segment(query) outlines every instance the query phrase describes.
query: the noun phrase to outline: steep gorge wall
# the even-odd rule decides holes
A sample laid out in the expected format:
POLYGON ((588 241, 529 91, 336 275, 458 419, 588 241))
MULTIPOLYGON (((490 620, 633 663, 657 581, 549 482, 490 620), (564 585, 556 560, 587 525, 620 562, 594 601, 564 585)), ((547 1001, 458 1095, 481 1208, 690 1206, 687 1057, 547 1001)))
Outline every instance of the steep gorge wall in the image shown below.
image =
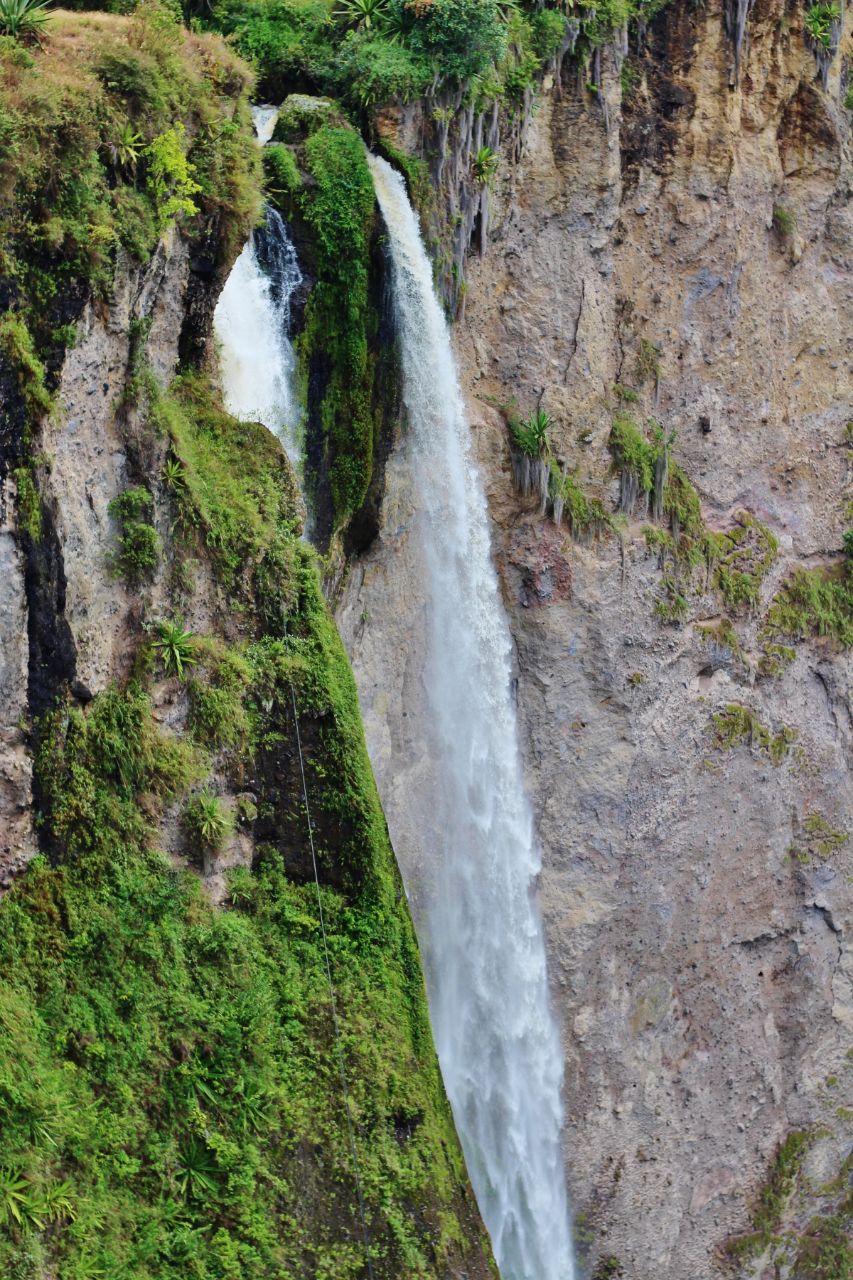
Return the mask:
MULTIPOLYGON (((365 1232, 376 1277, 494 1275, 490 1249, 470 1188, 433 1048, 418 950, 366 754, 351 672, 321 593, 317 559, 302 538, 302 503, 283 447, 263 426, 231 419, 209 377, 211 309, 261 195, 246 102, 249 76, 221 44, 180 33, 160 11, 153 15, 170 75, 191 77, 202 60, 192 106, 226 115, 227 127, 203 131, 191 113, 183 136, 225 139, 227 179, 243 179, 249 194, 239 210, 208 188, 195 222, 154 235, 150 254, 114 253, 100 279, 71 290, 62 331, 21 281, 40 263, 32 244, 22 243, 0 354, 0 473, 3 523, 0 532, 0 876, 0 1062, 1 1272, 8 1276, 249 1277, 365 1274, 365 1232)), ((152 75, 122 17, 63 18, 62 39, 37 51, 49 76, 52 59, 100 51, 100 23, 106 23, 123 67, 152 75)), ((33 70, 35 92, 44 93, 40 65, 4 48, 4 75, 33 70)), ((50 285, 68 265, 67 253, 48 265, 50 285)), ((35 154, 20 186, 28 194, 41 157, 35 154)), ((150 188, 122 195, 143 205, 150 188)))
MULTIPOLYGON (((850 115, 840 107, 845 47, 831 65, 825 93, 797 11, 770 3, 751 10, 737 85, 721 8, 672 5, 654 20, 641 55, 603 52, 597 93, 586 88, 589 73, 566 61, 560 83, 537 102, 518 167, 505 163, 493 199, 486 254, 469 259, 464 313, 455 333, 478 453, 486 477, 497 560, 515 642, 522 743, 544 856, 541 890, 555 999, 566 1049, 566 1160, 585 1253, 640 1280, 727 1273, 750 1276, 773 1264, 773 1236, 789 1225, 793 1242, 775 1249, 784 1276, 798 1254, 801 1275, 831 1232, 849 1234, 849 1218, 833 1216, 844 1197, 851 1140, 853 1018, 850 656, 830 639, 803 639, 782 673, 770 678, 761 663, 768 605, 795 567, 841 566, 841 536, 849 523, 853 229, 850 219, 850 115), (778 539, 778 550, 751 605, 724 600, 703 571, 688 576, 681 618, 666 625, 667 579, 637 512, 611 533, 574 540, 513 489, 504 405, 528 414, 539 405, 551 414, 553 453, 608 513, 619 505, 609 440, 615 412, 654 417, 676 437, 672 455, 697 488, 707 529, 730 532, 746 510, 778 539), (752 723, 723 750, 711 718, 744 706, 783 743, 774 762, 752 723), (785 1182, 779 1169, 803 1129, 814 1135, 798 1175, 785 1182), (791 211, 794 229, 773 230, 773 206, 791 211), (756 1238, 724 1253, 727 1240, 757 1230, 756 1238), (762 1188, 770 1210, 754 1210, 762 1188)), ((420 749, 423 614, 413 466, 404 438, 388 462, 381 538, 351 572, 338 611, 357 677, 371 756, 416 913, 420 878, 429 874, 429 833, 411 827, 406 797, 426 765, 420 749)))

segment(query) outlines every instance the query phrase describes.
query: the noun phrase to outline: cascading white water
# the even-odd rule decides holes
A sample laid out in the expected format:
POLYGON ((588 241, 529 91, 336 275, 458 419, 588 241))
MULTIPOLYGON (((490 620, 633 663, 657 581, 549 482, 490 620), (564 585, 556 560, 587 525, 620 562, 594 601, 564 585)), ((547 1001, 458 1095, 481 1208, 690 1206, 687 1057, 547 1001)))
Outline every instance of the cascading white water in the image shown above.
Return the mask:
POLYGON ((303 279, 294 248, 282 219, 274 209, 267 207, 264 226, 254 231, 237 260, 222 291, 214 313, 214 329, 220 345, 220 368, 225 406, 234 416, 247 421, 260 421, 279 437, 297 471, 301 461, 301 411, 294 392, 295 357, 290 338, 290 315, 292 298, 303 279))
POLYGON ((272 104, 255 104, 252 108, 252 116, 258 143, 262 146, 271 140, 279 114, 279 107, 272 104))
POLYGON ((425 841, 433 867, 424 914, 427 936, 424 940, 431 1016, 441 1067, 475 1191, 504 1280, 572 1280, 574 1269, 561 1147, 562 1050, 549 1006, 543 931, 532 893, 540 862, 522 776, 510 682, 510 637, 491 558, 486 504, 482 482, 474 462, 448 327, 433 288, 432 271, 402 179, 383 159, 368 159, 388 234, 421 540, 428 580, 429 614, 425 676, 432 737, 431 794, 418 800, 432 820, 425 841))

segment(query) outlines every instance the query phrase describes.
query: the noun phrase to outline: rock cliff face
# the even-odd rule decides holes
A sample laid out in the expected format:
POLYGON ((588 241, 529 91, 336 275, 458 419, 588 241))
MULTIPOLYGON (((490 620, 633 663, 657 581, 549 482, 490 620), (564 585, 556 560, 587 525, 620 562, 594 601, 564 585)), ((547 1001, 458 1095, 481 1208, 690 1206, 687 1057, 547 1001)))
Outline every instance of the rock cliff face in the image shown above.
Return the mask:
MULTIPOLYGON (((467 293, 455 335, 492 517, 495 553, 516 646, 519 716, 528 783, 544 852, 541 888, 553 989, 566 1051, 566 1158, 582 1251, 606 1273, 648 1280, 759 1274, 841 1275, 841 1270, 806 1271, 845 1218, 836 1216, 853 1135, 853 835, 851 657, 831 636, 794 639, 778 664, 768 654, 768 609, 796 568, 842 572, 842 535, 849 522, 853 274, 849 113, 841 107, 846 45, 821 69, 803 34, 801 11, 770 2, 752 8, 738 57, 719 4, 670 6, 654 20, 640 53, 605 52, 590 76, 568 63, 536 104, 520 162, 501 166, 485 253, 468 264, 467 293), (747 593, 721 591, 711 564, 684 569, 678 523, 662 553, 639 504, 608 530, 574 537, 513 486, 506 417, 548 411, 553 461, 610 514, 620 505, 611 438, 614 414, 656 419, 699 498, 707 532, 768 529, 766 562, 754 547, 747 593)), ((428 873, 428 833, 412 828, 406 797, 420 770, 422 580, 413 497, 417 483, 404 437, 387 464, 380 539, 352 568, 338 610, 356 674, 370 749, 392 835, 417 912, 419 878, 428 873)), ((412 122, 397 122, 412 147, 412 122)))
MULTIPOLYGON (((303 505, 283 447, 265 427, 228 416, 211 378, 210 320, 216 296, 262 197, 248 118, 248 74, 222 42, 187 35, 156 9, 165 67, 197 92, 196 110, 172 137, 228 147, 191 223, 164 218, 147 248, 111 249, 96 280, 76 279, 67 249, 36 279, 57 305, 47 308, 25 272, 43 266, 28 220, 2 213, 0 233, 21 232, 19 274, 0 280, 0 829, 0 1162, 7 1192, 0 1216, 0 1271, 4 1275, 210 1276, 361 1275, 368 1246, 376 1277, 494 1275, 490 1246, 473 1198, 435 1057, 418 950, 366 753, 351 671, 322 595, 315 554, 301 538, 303 505), (241 202, 227 199, 231 177, 244 181, 241 202)), ((75 53, 108 22, 113 56, 142 76, 137 27, 113 15, 62 19, 75 53)), ((100 164, 78 173, 64 153, 50 174, 74 180, 76 195, 103 177, 100 164)), ((63 49, 47 42, 34 77, 63 49)), ((37 62, 22 50, 13 67, 30 71, 37 62)), ((363 162, 361 142, 351 129, 346 140, 363 162)), ((111 129, 116 116, 104 108, 96 119, 111 129)), ((129 194, 144 209, 150 186, 129 194)))

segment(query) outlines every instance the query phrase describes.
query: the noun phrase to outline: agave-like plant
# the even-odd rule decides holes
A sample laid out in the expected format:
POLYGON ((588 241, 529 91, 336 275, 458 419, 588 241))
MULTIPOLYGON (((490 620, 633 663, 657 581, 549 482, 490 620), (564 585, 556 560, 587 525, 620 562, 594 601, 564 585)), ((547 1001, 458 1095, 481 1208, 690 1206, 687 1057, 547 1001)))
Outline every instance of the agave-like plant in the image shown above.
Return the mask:
POLYGON ((209 851, 213 852, 220 848, 225 838, 231 830, 233 825, 232 817, 215 794, 205 787, 186 806, 183 817, 183 824, 191 842, 199 852, 209 851))
POLYGON ((497 172, 498 164, 498 156, 490 146, 481 146, 472 158, 471 167, 472 174, 476 181, 485 185, 491 183, 497 172))
POLYGON ((196 1138, 192 1138, 180 1153, 175 1171, 175 1181, 180 1194, 188 1198, 202 1199, 205 1195, 216 1191, 218 1170, 214 1159, 206 1144, 196 1138))
POLYGON ((154 642, 154 647, 158 652, 167 675, 173 675, 182 680, 186 669, 197 661, 193 634, 184 630, 177 622, 164 621, 157 624, 157 638, 154 642))
POLYGON ((827 50, 831 49, 832 39, 832 26, 839 16, 839 9, 833 4, 821 2, 810 5, 804 16, 804 23, 807 33, 816 44, 827 50))
POLYGON ((388 0, 340 0, 339 6, 335 11, 335 16, 342 19, 348 25, 358 29, 371 30, 380 25, 385 15, 388 0))
POLYGON ((142 154, 144 143, 143 138, 128 121, 122 127, 115 142, 110 147, 111 154, 116 167, 130 174, 135 174, 138 162, 142 154))
POLYGON ((531 457, 539 457, 548 451, 548 441, 547 434, 553 422, 549 414, 541 409, 537 409, 527 420, 513 421, 511 425, 512 436, 517 447, 525 454, 531 457))
POLYGON ((162 472, 162 479, 167 488, 177 497, 182 496, 186 488, 186 473, 182 462, 175 455, 170 455, 165 461, 162 472))
POLYGON ((42 33, 50 15, 47 0, 0 0, 0 34, 14 38, 29 37, 37 39, 42 33))

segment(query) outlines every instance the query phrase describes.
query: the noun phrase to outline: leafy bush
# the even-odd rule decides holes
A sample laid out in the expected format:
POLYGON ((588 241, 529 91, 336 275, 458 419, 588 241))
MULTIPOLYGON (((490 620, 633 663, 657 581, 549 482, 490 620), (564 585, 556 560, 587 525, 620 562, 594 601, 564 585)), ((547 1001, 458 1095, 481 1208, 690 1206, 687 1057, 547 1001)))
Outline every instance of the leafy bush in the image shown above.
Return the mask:
POLYGON ((36 353, 32 337, 24 317, 16 311, 8 311, 0 319, 0 352, 7 357, 16 371, 18 382, 29 416, 35 418, 52 411, 53 399, 45 385, 46 368, 36 353))
POLYGON ((534 13, 530 20, 532 31, 532 48, 537 57, 543 62, 553 57, 560 46, 566 34, 567 26, 566 16, 557 9, 543 8, 534 13))
POLYGON ((110 502, 108 510, 117 521, 121 531, 118 541, 118 549, 113 558, 113 568, 132 587, 136 587, 153 575, 159 561, 160 539, 153 526, 142 518, 153 511, 153 499, 148 490, 137 486, 126 490, 110 502))
POLYGON ((362 32, 349 32, 341 44, 339 57, 335 70, 335 87, 346 100, 361 108, 369 108, 394 99, 408 101, 425 92, 434 75, 430 64, 405 44, 394 42, 366 30, 362 32))
MULTIPOLYGON (((461 81, 479 73, 502 56, 506 43, 506 30, 497 0, 416 0, 409 7, 415 16, 405 38, 414 55, 421 55, 444 77, 461 81)), ((394 0, 399 9, 405 0, 394 0)))
POLYGON ((195 166, 189 162, 185 148, 186 131, 183 123, 179 122, 154 139, 147 148, 148 166, 148 184, 153 194, 159 227, 162 232, 182 216, 193 216, 199 212, 198 205, 191 199, 202 190, 201 186, 193 177, 195 166))
POLYGON ((220 213, 223 255, 253 225, 260 200, 260 159, 249 128, 247 103, 239 101, 249 82, 249 72, 217 36, 187 35, 168 13, 144 2, 132 19, 93 12, 83 20, 58 8, 51 20, 51 37, 33 58, 1 36, 0 59, 4 90, 0 113, 0 157, 3 167, 3 208, 0 217, 0 254, 5 278, 15 279, 21 320, 31 335, 33 354, 42 362, 55 360, 66 333, 66 313, 85 286, 106 295, 111 285, 116 250, 121 243, 144 263, 175 210, 168 200, 189 201, 203 213, 220 213), (177 157, 162 136, 172 129, 187 154, 177 157), (191 192, 183 178, 187 177, 201 189, 191 192))
POLYGON ((332 44, 328 0, 218 0, 213 11, 213 20, 217 28, 232 36, 240 53, 252 62, 257 69, 263 90, 277 99, 307 79, 314 85, 324 85, 334 62, 335 51, 332 44))
POLYGON ((92 69, 108 91, 122 102, 131 115, 138 116, 144 113, 158 118, 167 111, 174 98, 174 86, 170 85, 155 59, 151 55, 122 43, 116 42, 106 46, 99 54, 92 69))
POLYGON ((274 205, 281 208, 283 198, 290 199, 297 193, 301 185, 301 177, 293 153, 286 147, 277 143, 272 143, 263 149, 263 164, 267 194, 274 205))

